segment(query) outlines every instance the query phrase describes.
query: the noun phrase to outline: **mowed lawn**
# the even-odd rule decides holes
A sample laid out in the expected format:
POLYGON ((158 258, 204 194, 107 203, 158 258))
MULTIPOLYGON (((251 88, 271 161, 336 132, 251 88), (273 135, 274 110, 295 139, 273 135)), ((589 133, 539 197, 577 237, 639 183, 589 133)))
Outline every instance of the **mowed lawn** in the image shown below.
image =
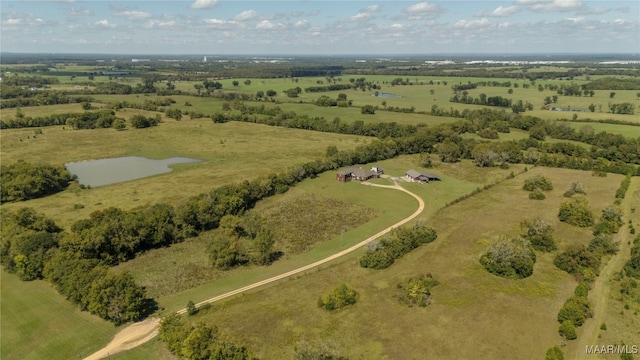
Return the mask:
POLYGON ((33 136, 33 129, 2 130, 2 141, 0 148, 3 164, 10 164, 20 159, 30 162, 62 165, 69 162, 127 156, 141 156, 156 159, 175 157, 186 157, 204 160, 200 163, 176 165, 173 172, 123 183, 83 190, 75 186, 63 192, 45 198, 3 205, 12 208, 30 206, 49 215, 65 227, 76 219, 87 217, 91 212, 111 206, 126 208, 162 202, 176 204, 190 196, 205 192, 222 185, 255 178, 259 176, 284 171, 293 166, 324 157, 327 146, 334 145, 341 149, 350 149, 371 141, 364 137, 282 128, 256 124, 233 122, 215 125, 211 120, 184 120, 180 122, 168 120, 153 128, 116 131, 112 129, 74 130, 52 127, 44 128, 41 135, 33 136), (80 204, 85 207, 77 210, 75 204, 80 204))
POLYGON ((2 360, 26 360, 57 359, 62 360, 82 358, 94 352, 103 346, 102 342, 106 339, 110 339, 119 329, 112 324, 86 312, 82 312, 62 296, 49 284, 43 281, 22 282, 15 275, 7 274, 4 270, 0 270, 1 306, 2 318, 0 322, 1 336, 1 344, 0 351, 2 360))
POLYGON ((410 253, 385 270, 370 270, 359 267, 356 256, 297 278, 214 305, 212 311, 192 319, 213 323, 221 329, 226 339, 245 345, 263 359, 291 358, 295 346, 301 342, 333 344, 344 357, 369 359, 421 359, 426 358, 449 359, 471 358, 484 359, 522 359, 543 358, 547 348, 562 342, 558 334, 557 312, 576 286, 576 282, 567 274, 555 268, 552 262, 555 254, 539 254, 533 276, 522 280, 508 280, 488 274, 477 261, 491 239, 502 234, 520 232, 520 221, 538 216, 552 223, 560 250, 574 243, 586 244, 591 238, 591 229, 581 229, 558 222, 556 216, 560 203, 566 199, 561 195, 572 182, 581 181, 586 187, 592 210, 597 216, 603 208, 612 203, 622 176, 594 177, 588 172, 561 169, 535 168, 466 200, 442 210, 427 220, 427 224, 435 228, 439 235, 437 240, 410 253), (431 273, 441 284, 432 290, 433 303, 425 308, 409 308, 395 300, 396 283, 405 277, 431 273), (341 283, 345 283, 356 289, 360 297, 356 305, 331 313, 317 308, 317 298, 341 283), (529 200, 525 191, 521 190, 524 179, 535 174, 543 174, 551 179, 555 187, 543 201, 529 200))

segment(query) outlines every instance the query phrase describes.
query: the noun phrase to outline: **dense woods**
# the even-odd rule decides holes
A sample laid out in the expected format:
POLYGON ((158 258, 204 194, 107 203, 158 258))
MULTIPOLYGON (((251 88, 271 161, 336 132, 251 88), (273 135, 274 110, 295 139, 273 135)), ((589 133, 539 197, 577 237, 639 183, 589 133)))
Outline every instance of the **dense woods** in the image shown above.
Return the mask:
POLYGON ((6 271, 14 273, 23 280, 45 279, 53 284, 60 293, 83 310, 88 311, 116 324, 138 320, 147 314, 154 303, 146 298, 144 289, 136 284, 132 276, 125 272, 116 274, 112 272, 106 264, 95 258, 85 257, 68 242, 73 236, 65 233, 50 219, 30 208, 20 208, 16 213, 3 210, 2 239, 0 245, 0 262, 6 271))
POLYGON ((41 197, 53 194, 61 191, 68 187, 70 182, 76 178, 60 166, 56 166, 40 164, 33 164, 23 161, 19 161, 8 166, 3 164, 0 168, 0 202, 11 202, 22 201, 41 197))

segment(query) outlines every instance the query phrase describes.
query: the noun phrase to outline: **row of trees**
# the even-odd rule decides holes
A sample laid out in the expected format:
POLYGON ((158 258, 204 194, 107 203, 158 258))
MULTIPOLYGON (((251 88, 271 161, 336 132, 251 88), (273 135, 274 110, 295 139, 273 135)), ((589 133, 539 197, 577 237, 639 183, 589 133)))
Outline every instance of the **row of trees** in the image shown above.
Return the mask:
POLYGON ((362 267, 376 269, 383 269, 390 266, 399 258, 421 245, 434 241, 437 237, 436 231, 423 224, 414 224, 413 227, 401 227, 393 229, 389 236, 378 242, 370 243, 367 251, 361 258, 359 262, 362 267))
POLYGON ((559 329, 559 334, 568 340, 573 340, 577 338, 576 327, 582 326, 587 318, 592 318, 592 312, 588 296, 589 287, 586 283, 581 282, 574 291, 574 295, 565 301, 564 306, 558 311, 557 320, 560 324, 559 329))
POLYGON ((90 102, 94 100, 92 97, 85 95, 81 95, 71 96, 64 92, 52 90, 34 91, 17 87, 11 87, 3 85, 0 86, 0 99, 4 99, 0 104, 0 109, 36 106, 90 102))

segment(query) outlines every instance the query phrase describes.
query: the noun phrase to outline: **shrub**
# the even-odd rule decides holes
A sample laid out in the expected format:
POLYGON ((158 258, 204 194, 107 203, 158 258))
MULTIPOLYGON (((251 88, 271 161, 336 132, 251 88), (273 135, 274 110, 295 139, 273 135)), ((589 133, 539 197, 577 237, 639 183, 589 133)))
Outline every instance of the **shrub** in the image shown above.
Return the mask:
POLYGON ((591 251, 587 247, 580 245, 571 246, 566 250, 555 257, 554 262, 555 266, 564 271, 577 277, 582 276, 585 269, 590 269, 592 272, 597 273, 599 269, 601 258, 599 255, 591 251))
POLYGON ((586 297, 588 296, 589 288, 588 284, 587 284, 584 282, 580 282, 579 284, 574 291, 574 295, 577 296, 582 297, 586 297))
POLYGON ((534 200, 544 200, 546 197, 542 191, 541 193, 541 191, 537 189, 529 193, 528 198, 534 200))
POLYGON ((525 180, 523 187, 524 190, 529 191, 533 191, 537 189, 543 191, 549 191, 553 189, 552 182, 547 178, 541 175, 536 175, 525 180))
POLYGON ((187 314, 191 316, 196 314, 198 311, 198 310, 194 302, 190 300, 187 304, 186 311, 187 309, 187 314))
POLYGON ((564 194, 565 197, 570 197, 574 195, 575 194, 579 194, 586 195, 586 191, 584 187, 581 183, 577 182, 573 182, 564 194))
POLYGON ((497 130, 489 128, 486 128, 479 131, 478 134, 480 137, 488 139, 498 139, 499 137, 497 130))
POLYGON ((560 347, 556 345, 556 346, 553 347, 548 349, 546 353, 545 360, 564 360, 564 355, 560 347))
POLYGON ((582 195, 575 195, 568 200, 562 203, 559 210, 558 217, 560 221, 573 225, 581 227, 593 226, 593 215, 589 207, 587 198, 582 195))
POLYGON ((600 219, 593 231, 594 235, 603 234, 613 234, 618 232, 620 228, 623 224, 622 215, 622 211, 617 207, 613 206, 609 206, 603 210, 600 219))
POLYGON ((535 254, 531 246, 529 241, 521 237, 505 237, 500 238, 492 243, 485 254, 481 256, 480 262, 486 270, 495 275, 507 278, 518 279, 529 277, 533 272, 533 267, 536 260, 535 254))
POLYGON ((364 105, 361 109, 361 114, 375 114, 376 109, 377 108, 371 105, 364 105))
POLYGON ((426 275, 421 275, 415 278, 411 277, 402 282, 397 283, 397 287, 399 291, 398 300, 410 306, 417 305, 421 307, 425 307, 430 304, 431 301, 430 296, 431 294, 430 289, 438 285, 438 281, 434 279, 430 274, 426 275))
POLYGON ((577 338, 576 329, 572 322, 570 320, 566 320, 560 325, 559 330, 559 334, 568 340, 574 340, 577 338))
POLYGON ((318 306, 319 306, 327 310, 336 310, 344 307, 350 305, 355 304, 357 299, 357 295, 356 291, 350 288, 346 284, 342 284, 337 287, 330 293, 322 296, 318 299, 318 306))
POLYGON ((545 221, 538 217, 531 221, 524 221, 520 224, 522 228, 526 228, 526 233, 522 236, 529 241, 535 250, 547 252, 555 250, 557 248, 553 237, 553 228, 545 221))
POLYGON ((613 255, 617 253, 618 249, 618 243, 613 241, 612 236, 604 234, 600 234, 593 237, 589 244, 588 249, 593 252, 600 256, 607 255, 613 255))
POLYGON ((578 327, 582 325, 586 319, 592 316, 589 300, 585 297, 577 296, 573 296, 567 300, 563 306, 560 310, 557 317, 558 322, 562 324, 566 321, 570 321, 573 325, 578 327))

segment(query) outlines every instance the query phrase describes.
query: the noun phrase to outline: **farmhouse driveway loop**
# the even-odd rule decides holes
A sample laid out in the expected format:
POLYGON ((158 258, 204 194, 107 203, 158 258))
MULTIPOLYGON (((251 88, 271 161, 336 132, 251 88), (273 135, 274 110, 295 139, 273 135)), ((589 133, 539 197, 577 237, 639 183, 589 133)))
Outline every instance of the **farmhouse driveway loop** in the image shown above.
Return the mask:
MULTIPOLYGON (((394 185, 381 185, 364 182, 362 184, 370 186, 394 189, 404 192, 413 197, 418 201, 419 205, 418 209, 408 217, 389 227, 348 248, 316 262, 264 280, 240 288, 205 300, 196 304, 198 307, 202 305, 211 303, 254 289, 267 284, 281 280, 332 261, 356 250, 376 239, 388 233, 395 228, 405 224, 414 219, 421 214, 425 207, 424 201, 417 195, 405 189, 401 186, 394 182, 394 185)), ((102 349, 87 357, 83 360, 98 360, 122 351, 128 350, 143 344, 156 336, 160 325, 160 319, 153 317, 140 322, 132 324, 125 328, 115 335, 111 342, 102 349)), ((178 314, 186 314, 187 308, 177 311, 178 314)))

